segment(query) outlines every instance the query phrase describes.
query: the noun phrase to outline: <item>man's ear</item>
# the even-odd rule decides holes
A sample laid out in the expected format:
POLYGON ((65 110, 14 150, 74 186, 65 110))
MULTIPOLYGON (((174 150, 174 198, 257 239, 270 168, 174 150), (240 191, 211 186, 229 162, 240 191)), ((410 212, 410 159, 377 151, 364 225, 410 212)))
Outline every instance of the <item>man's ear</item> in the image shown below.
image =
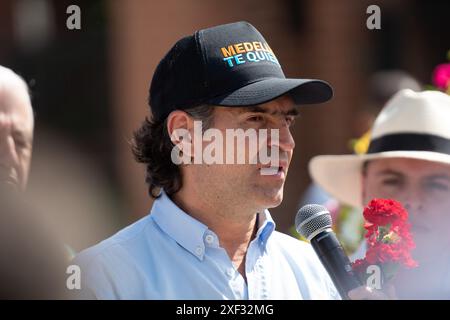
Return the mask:
MULTIPOLYGON (((175 110, 170 113, 167 119, 167 128, 169 136, 173 135, 175 130, 178 129, 183 129, 190 130, 190 126, 192 125, 192 119, 186 112, 179 110, 175 110)), ((174 143, 177 141, 173 141, 174 143)))
POLYGON ((191 157, 193 153, 192 146, 193 135, 194 121, 190 115, 183 111, 179 110, 175 110, 170 113, 167 119, 167 131, 172 143, 178 147, 182 153, 183 156, 191 157))

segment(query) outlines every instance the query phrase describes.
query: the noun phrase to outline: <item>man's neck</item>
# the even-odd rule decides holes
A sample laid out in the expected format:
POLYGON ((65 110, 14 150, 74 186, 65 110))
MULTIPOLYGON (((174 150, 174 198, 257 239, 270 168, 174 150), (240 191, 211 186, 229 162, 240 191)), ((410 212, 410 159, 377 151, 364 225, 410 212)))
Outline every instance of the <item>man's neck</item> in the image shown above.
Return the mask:
POLYGON ((191 216, 204 224, 218 236, 220 242, 220 246, 225 249, 227 253, 234 265, 245 278, 245 258, 249 244, 255 236, 258 228, 257 221, 257 212, 248 212, 247 214, 240 209, 227 207, 226 205, 211 205, 211 202, 198 198, 191 194, 186 194, 181 190, 171 197, 173 201, 182 209, 191 216))

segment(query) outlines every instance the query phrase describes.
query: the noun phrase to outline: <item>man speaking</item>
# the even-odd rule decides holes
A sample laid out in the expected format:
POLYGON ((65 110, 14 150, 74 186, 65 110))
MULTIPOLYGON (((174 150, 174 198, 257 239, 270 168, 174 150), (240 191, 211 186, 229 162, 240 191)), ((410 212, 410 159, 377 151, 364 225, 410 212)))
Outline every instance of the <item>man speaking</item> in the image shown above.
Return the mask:
POLYGON ((201 30, 178 41, 160 62, 153 76, 149 100, 152 114, 135 133, 133 151, 137 161, 145 164, 150 196, 156 198, 150 214, 97 245, 80 253, 74 261, 81 267, 83 297, 101 299, 339 299, 337 291, 310 245, 278 232, 268 210, 279 205, 283 198, 283 188, 295 145, 290 129, 299 105, 325 102, 332 97, 332 88, 325 81, 306 79, 286 79, 274 53, 260 33, 250 23, 238 22, 201 30), (248 144, 237 145, 229 143, 230 129, 238 139, 241 133, 256 132, 258 143, 256 154, 248 146, 253 139, 250 134, 244 137, 248 144), (271 162, 253 161, 265 147, 271 162), (199 121, 202 129, 200 134, 193 129, 199 121), (245 161, 235 159, 243 152, 245 161), (214 143, 214 152, 207 148, 214 143), (194 161, 173 161, 180 158, 194 161), (215 134, 206 134, 209 129, 215 134))

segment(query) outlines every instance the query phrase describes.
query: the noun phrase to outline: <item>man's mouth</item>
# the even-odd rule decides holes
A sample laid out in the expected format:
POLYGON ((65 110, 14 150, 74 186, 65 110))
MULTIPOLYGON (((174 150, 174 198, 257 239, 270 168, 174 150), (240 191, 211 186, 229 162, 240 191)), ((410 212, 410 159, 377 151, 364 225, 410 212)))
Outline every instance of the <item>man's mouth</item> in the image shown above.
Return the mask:
POLYGON ((261 176, 262 175, 275 175, 281 172, 282 172, 283 168, 280 166, 278 167, 265 167, 260 169, 261 176))
POLYGON ((280 163, 280 165, 278 166, 269 166, 260 168, 260 174, 264 176, 270 176, 282 178, 285 178, 286 173, 287 169, 287 163, 280 163))

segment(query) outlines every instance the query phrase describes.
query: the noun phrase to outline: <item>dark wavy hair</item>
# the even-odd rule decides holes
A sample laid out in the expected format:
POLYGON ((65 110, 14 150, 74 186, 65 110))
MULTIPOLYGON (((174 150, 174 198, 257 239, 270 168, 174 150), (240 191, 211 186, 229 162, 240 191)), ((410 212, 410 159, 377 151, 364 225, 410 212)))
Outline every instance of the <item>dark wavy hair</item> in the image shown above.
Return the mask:
MULTIPOLYGON (((132 152, 136 161, 146 165, 146 176, 145 180, 148 185, 148 189, 149 195, 153 198, 159 198, 161 187, 169 195, 173 195, 181 189, 182 185, 182 178, 179 166, 173 163, 171 157, 171 153, 174 145, 170 138, 167 128, 167 119, 157 121, 152 118, 146 118, 139 129, 135 130, 132 145, 132 152)), ((208 105, 203 105, 184 110, 195 120, 202 120, 202 131, 211 127, 213 119, 213 107, 208 105)))

